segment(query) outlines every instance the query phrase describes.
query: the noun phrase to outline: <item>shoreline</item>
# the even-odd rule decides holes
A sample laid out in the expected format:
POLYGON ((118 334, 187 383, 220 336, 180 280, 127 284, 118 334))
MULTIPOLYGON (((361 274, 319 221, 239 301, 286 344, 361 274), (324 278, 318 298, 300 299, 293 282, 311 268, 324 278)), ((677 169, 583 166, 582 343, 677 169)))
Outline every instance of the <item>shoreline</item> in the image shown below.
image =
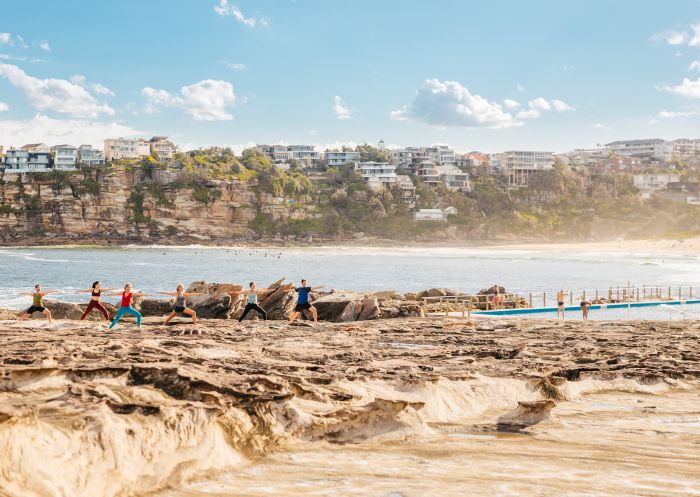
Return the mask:
POLYGON ((631 252, 689 252, 700 251, 700 237, 669 239, 618 240, 596 241, 560 241, 544 242, 540 241, 511 243, 499 241, 487 241, 476 243, 432 242, 379 239, 365 240, 349 240, 340 242, 328 241, 301 243, 282 242, 278 243, 264 242, 238 242, 226 243, 222 241, 198 242, 184 244, 168 243, 97 243, 93 240, 46 240, 42 239, 24 240, 11 244, 0 244, 0 249, 146 249, 231 249, 264 250, 268 249, 289 250, 330 248, 335 249, 448 249, 514 251, 590 252, 614 252, 618 253, 631 252))

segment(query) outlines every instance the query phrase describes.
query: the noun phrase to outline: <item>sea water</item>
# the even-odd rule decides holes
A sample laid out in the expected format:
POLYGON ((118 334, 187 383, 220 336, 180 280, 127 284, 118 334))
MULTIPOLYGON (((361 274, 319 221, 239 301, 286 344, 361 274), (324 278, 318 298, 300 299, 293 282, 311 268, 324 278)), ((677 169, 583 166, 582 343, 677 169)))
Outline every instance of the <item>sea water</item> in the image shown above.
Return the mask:
POLYGON ((434 287, 450 287, 470 294, 498 283, 509 291, 521 293, 545 291, 554 292, 561 288, 579 291, 631 285, 700 285, 700 253, 595 252, 585 251, 488 249, 478 248, 349 248, 310 246, 300 248, 138 247, 110 248, 0 248, 0 307, 20 308, 29 304, 29 298, 18 294, 31 290, 34 284, 41 283, 45 289, 60 290, 55 298, 70 301, 86 300, 74 290, 89 288, 94 280, 100 280, 104 287, 122 287, 126 281, 145 292, 172 291, 177 284, 201 280, 244 284, 250 281, 265 285, 284 277, 295 283, 305 277, 311 285, 324 285, 328 288, 365 291, 391 290, 414 292, 434 287))

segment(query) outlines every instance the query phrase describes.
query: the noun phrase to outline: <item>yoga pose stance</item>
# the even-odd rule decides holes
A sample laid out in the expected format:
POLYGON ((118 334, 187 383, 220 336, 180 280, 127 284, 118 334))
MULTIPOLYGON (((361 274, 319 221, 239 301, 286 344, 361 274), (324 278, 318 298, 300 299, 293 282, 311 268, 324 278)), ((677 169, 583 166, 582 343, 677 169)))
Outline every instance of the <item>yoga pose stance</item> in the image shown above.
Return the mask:
POLYGON ((187 308, 187 298, 191 296, 203 295, 205 293, 197 292, 185 292, 184 284, 178 284, 175 292, 157 292, 160 294, 167 295, 175 297, 174 307, 172 313, 165 318, 163 325, 167 325, 170 320, 179 314, 191 316, 193 324, 197 325, 197 316, 195 310, 187 308))
POLYGON ((47 318, 50 324, 52 321, 51 312, 43 306, 43 299, 46 295, 58 292, 54 290, 41 291, 41 285, 37 284, 34 292, 26 292, 21 294, 24 295, 32 296, 33 300, 32 304, 19 319, 22 320, 26 320, 35 312, 42 312, 47 318))
POLYGON ((255 310, 262 316, 263 320, 267 320, 267 313, 258 304, 258 292, 256 286, 254 282, 249 282, 249 290, 242 290, 234 292, 231 292, 231 295, 247 295, 247 303, 242 314, 239 319, 239 323, 244 319, 250 311, 255 310))
POLYGON ((108 322, 110 319, 108 311, 101 303, 101 293, 116 290, 116 288, 109 288, 103 289, 99 281, 95 281, 92 285, 92 289, 79 290, 75 293, 91 293, 91 299, 86 309, 80 319, 84 321, 93 309, 97 309, 104 317, 108 322))
POLYGON ((294 321, 303 311, 308 310, 311 312, 314 323, 318 320, 316 308, 309 302, 309 293, 312 291, 323 288, 325 287, 322 285, 314 287, 307 287, 307 279, 301 279, 301 287, 297 287, 295 290, 298 295, 297 304, 289 320, 290 323, 294 321))
MULTIPOLYGON (((114 319, 108 328, 111 329, 118 323, 125 314, 129 314, 136 317, 137 326, 140 330, 142 315, 132 306, 133 298, 149 295, 139 291, 133 292, 131 283, 126 283, 124 287, 124 291, 121 293, 121 305, 116 314, 114 319)), ((107 295, 120 295, 119 293, 113 293, 107 295)))

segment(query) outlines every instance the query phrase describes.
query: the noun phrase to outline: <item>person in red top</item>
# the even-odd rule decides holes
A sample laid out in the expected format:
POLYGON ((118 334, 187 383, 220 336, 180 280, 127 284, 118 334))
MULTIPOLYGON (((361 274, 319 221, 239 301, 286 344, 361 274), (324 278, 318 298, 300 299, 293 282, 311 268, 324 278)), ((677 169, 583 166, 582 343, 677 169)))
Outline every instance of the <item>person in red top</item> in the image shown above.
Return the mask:
MULTIPOLYGON (((116 325, 125 314, 129 314, 136 317, 137 326, 140 330, 142 315, 132 306, 133 298, 148 295, 139 291, 133 292, 131 283, 127 283, 124 288, 124 290, 121 294, 121 305, 108 329, 111 329, 116 325)), ((120 295, 118 294, 108 294, 111 295, 120 295)))
POLYGON ((80 319, 85 320, 92 310, 96 309, 101 312, 107 322, 110 320, 108 311, 100 302, 102 292, 107 292, 116 290, 116 288, 109 288, 103 289, 99 281, 95 281, 92 285, 92 289, 79 290, 75 293, 91 293, 91 299, 86 309, 80 319))

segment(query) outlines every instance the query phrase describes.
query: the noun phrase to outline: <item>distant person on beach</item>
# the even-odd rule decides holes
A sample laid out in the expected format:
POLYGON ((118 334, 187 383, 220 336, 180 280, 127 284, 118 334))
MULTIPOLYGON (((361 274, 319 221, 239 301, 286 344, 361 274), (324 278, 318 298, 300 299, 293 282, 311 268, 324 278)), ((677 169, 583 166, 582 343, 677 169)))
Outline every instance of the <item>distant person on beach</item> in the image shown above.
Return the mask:
POLYGON ((582 297, 580 304, 582 312, 582 318, 584 322, 588 322, 588 316, 591 305, 591 302, 586 299, 582 297))
POLYGON ((47 319, 50 324, 52 320, 51 312, 43 306, 43 297, 52 293, 57 293, 56 290, 41 291, 41 285, 37 284, 34 292, 26 292, 21 294, 33 297, 32 305, 24 312, 20 318, 20 320, 26 320, 35 312, 41 312, 47 319))
POLYGON ((249 290, 242 290, 234 292, 231 292, 231 295, 247 295, 247 302, 243 312, 238 321, 241 322, 243 321, 249 312, 254 311, 258 312, 262 316, 263 320, 267 320, 267 314, 265 310, 258 305, 258 291, 254 282, 249 282, 249 290))
POLYGON ((557 318, 565 319, 565 298, 567 294, 563 289, 559 289, 561 290, 556 294, 557 302, 557 318))
POLYGON ((314 322, 318 322, 317 309, 309 302, 309 294, 313 291, 324 287, 323 285, 312 287, 307 286, 307 279, 301 279, 301 286, 296 288, 295 290, 298 295, 296 306, 289 320, 290 323, 294 321, 301 313, 307 310, 310 311, 314 322))
POLYGON ((175 297, 175 300, 173 310, 164 320, 163 325, 167 325, 170 320, 179 314, 189 316, 192 318, 192 324, 197 325, 197 315, 195 311, 187 307, 187 298, 193 296, 202 295, 205 293, 197 292, 185 292, 184 284, 178 284, 175 292, 157 292, 161 294, 175 297))
POLYGON ((101 292, 106 292, 113 291, 117 288, 110 288, 102 289, 100 281, 94 281, 91 289, 79 290, 75 293, 91 293, 91 299, 86 309, 80 319, 81 320, 85 320, 92 310, 95 309, 102 313, 106 321, 110 320, 109 314, 106 308, 101 304, 101 292))
MULTIPOLYGON (((110 330, 118 323, 125 314, 129 314, 135 317, 137 326, 140 330, 142 316, 140 312, 139 312, 132 306, 134 298, 149 295, 139 291, 132 291, 132 283, 126 283, 123 292, 121 292, 121 304, 112 322, 109 327, 110 330)), ((112 293, 111 295, 120 295, 119 293, 112 293)))

